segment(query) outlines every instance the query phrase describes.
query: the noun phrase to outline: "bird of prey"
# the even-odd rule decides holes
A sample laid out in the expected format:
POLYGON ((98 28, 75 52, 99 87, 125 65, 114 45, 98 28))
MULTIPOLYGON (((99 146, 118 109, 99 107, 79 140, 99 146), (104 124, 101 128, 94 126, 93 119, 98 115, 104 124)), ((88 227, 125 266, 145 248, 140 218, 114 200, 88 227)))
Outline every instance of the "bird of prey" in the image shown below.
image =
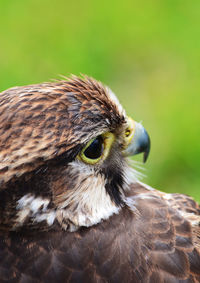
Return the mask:
POLYGON ((150 148, 150 139, 144 127, 126 115, 125 111, 112 91, 101 83, 89 77, 74 77, 53 82, 12 88, 0 93, 0 282, 40 283, 45 282, 94 282, 173 283, 200 282, 200 206, 187 195, 163 193, 140 182, 136 171, 131 168, 128 157, 142 152, 146 161, 150 148))

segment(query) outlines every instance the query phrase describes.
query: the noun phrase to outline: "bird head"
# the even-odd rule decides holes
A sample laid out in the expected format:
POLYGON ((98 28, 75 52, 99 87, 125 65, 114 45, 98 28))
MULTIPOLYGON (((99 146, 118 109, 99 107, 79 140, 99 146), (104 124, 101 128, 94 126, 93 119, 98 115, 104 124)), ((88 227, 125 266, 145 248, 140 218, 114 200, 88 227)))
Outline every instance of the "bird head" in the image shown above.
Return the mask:
POLYGON ((109 88, 89 77, 73 77, 66 80, 23 87, 16 87, 3 92, 0 97, 0 161, 0 194, 1 206, 0 211, 1 221, 0 225, 6 229, 13 230, 29 227, 37 229, 50 229, 60 227, 65 230, 74 231, 83 226, 89 227, 109 218, 112 214, 117 213, 126 203, 124 193, 129 190, 130 184, 137 182, 136 172, 129 165, 126 157, 144 152, 144 162, 148 158, 150 147, 150 138, 141 124, 128 117, 115 95, 109 88))

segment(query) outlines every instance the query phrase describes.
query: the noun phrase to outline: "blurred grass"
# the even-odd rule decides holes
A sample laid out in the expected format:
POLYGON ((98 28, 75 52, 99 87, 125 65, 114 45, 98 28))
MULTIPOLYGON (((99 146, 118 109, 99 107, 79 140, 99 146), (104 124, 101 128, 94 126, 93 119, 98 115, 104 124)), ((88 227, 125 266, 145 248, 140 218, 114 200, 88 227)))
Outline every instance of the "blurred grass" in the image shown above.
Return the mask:
POLYGON ((145 166, 147 177, 144 181, 164 191, 188 193, 200 201, 200 142, 200 81, 200 1, 195 0, 191 2, 185 0, 141 1, 97 1, 87 0, 83 1, 45 0, 11 0, 0 2, 0 90, 17 85, 21 85, 46 81, 57 77, 60 73, 64 75, 85 73, 98 79, 109 85, 119 97, 128 114, 137 120, 141 121, 150 134, 152 143, 152 148, 149 160, 145 166))

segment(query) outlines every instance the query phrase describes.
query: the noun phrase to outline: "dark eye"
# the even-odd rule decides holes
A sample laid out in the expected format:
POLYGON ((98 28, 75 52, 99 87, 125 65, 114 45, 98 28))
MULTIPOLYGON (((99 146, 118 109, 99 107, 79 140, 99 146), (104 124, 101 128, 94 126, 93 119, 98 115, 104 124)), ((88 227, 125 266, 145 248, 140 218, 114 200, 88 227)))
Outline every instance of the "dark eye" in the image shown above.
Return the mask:
POLYGON ((89 141, 86 145, 80 152, 77 156, 77 158, 87 164, 93 165, 101 161, 102 162, 106 159, 109 154, 110 150, 112 145, 115 140, 115 136, 114 134, 110 132, 106 132, 93 139, 89 141))
POLYGON ((104 147, 103 146, 103 140, 102 136, 99 136, 93 140, 91 144, 87 147, 83 153, 84 154, 86 158, 91 159, 98 159, 102 155, 104 147))

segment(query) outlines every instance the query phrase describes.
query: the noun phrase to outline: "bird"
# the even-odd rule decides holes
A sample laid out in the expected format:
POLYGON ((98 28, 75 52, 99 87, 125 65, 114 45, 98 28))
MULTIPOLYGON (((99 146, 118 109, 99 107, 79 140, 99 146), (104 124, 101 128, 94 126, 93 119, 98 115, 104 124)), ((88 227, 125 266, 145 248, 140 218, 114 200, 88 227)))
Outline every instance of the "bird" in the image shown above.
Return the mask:
POLYGON ((147 159, 150 151, 150 137, 142 124, 137 122, 127 115, 115 94, 104 84, 88 76, 72 77, 39 84, 11 88, 0 93, 0 282, 38 283, 65 282, 96 282, 100 283, 113 282, 153 283, 200 282, 200 206, 189 196, 177 193, 164 193, 143 183, 138 172, 131 167, 130 156, 137 154, 143 154, 144 163, 147 159))

